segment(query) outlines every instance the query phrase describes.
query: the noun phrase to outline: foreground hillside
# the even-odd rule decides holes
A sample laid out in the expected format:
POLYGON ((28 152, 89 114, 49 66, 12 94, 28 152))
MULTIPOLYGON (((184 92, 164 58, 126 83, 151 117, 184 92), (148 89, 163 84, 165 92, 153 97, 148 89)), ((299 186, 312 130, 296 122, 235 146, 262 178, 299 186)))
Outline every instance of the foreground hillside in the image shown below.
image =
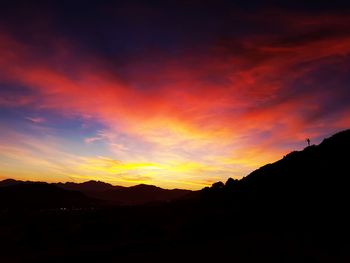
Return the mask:
POLYGON ((322 220, 326 217, 330 219, 337 215, 339 220, 343 220, 347 212, 345 208, 349 206, 350 196, 350 169, 349 164, 350 134, 350 129, 339 133, 325 140, 319 145, 313 145, 306 148, 302 151, 291 152, 282 159, 272 164, 269 164, 262 167, 240 180, 234 180, 230 179, 225 185, 217 183, 211 188, 204 189, 203 193, 210 203, 217 201, 229 203, 244 210, 266 217, 276 216, 295 217, 301 220, 306 220, 311 218, 322 217, 317 220, 322 220))
POLYGON ((195 262, 350 262, 350 219, 348 211, 350 201, 348 152, 350 148, 350 129, 337 134, 325 140, 319 146, 310 146, 299 152, 293 152, 276 162, 260 168, 241 180, 230 179, 224 184, 219 182, 200 192, 200 198, 184 199, 166 203, 151 204, 140 206, 125 206, 87 210, 65 210, 1 211, 0 220, 0 232, 2 236, 0 247, 3 251, 0 255, 1 262, 195 262))

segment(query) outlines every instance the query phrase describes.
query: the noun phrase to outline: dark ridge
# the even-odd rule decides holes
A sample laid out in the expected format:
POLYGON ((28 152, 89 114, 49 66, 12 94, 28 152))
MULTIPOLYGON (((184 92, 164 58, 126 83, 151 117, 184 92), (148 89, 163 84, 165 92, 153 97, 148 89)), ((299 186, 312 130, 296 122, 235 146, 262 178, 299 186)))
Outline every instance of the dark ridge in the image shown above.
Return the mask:
POLYGON ((18 181, 13 179, 6 179, 2 181, 0 181, 0 187, 7 186, 15 185, 21 183, 22 183, 22 181, 18 181))
POLYGON ((80 183, 68 182, 64 183, 60 183, 54 184, 60 187, 68 190, 87 191, 93 191, 91 192, 98 191, 103 191, 116 188, 121 188, 121 186, 114 186, 108 183, 107 183, 100 181, 91 180, 86 182, 80 183))
MULTIPOLYGON (((187 199, 189 194, 193 192, 189 190, 175 189, 170 190, 150 185, 142 184, 129 187, 115 186, 99 181, 93 181, 93 180, 81 183, 74 183, 70 182, 64 183, 53 183, 49 184, 40 182, 20 181, 11 179, 0 181, 0 193, 5 191, 5 186, 32 185, 30 186, 44 185, 49 189, 51 185, 52 189, 57 188, 61 190, 66 190, 66 192, 62 191, 62 193, 75 192, 79 193, 86 197, 88 197, 92 200, 99 200, 98 204, 102 205, 139 205, 157 202, 167 202, 179 199, 187 199)), ((24 187, 19 187, 17 188, 13 188, 18 196, 22 196, 21 190, 25 196, 28 190, 24 187)), ((44 200, 49 192, 47 191, 39 191, 35 193, 38 197, 37 201, 40 201, 39 194, 44 200)), ((14 202, 16 203, 7 202, 15 206, 20 204, 20 202, 14 202)), ((74 200, 72 200, 72 205, 76 206, 78 203, 74 200)), ((64 202, 68 203, 68 197, 67 195, 64 202)), ((38 202, 38 207, 44 202, 38 202)), ((8 194, 12 191, 7 188, 8 194)), ((49 206, 46 201, 45 203, 45 207, 49 206)), ((5 204, 7 201, 3 201, 5 204)))
POLYGON ((105 200, 109 200, 113 201, 117 203, 133 205, 131 204, 138 204, 136 205, 154 202, 168 202, 174 200, 179 199, 192 192, 189 190, 174 189, 172 190, 164 189, 151 185, 146 185, 142 184, 134 186, 116 189, 105 191, 96 197, 98 197, 105 200))
POLYGON ((18 183, 11 182, 11 184, 3 185, 0 189, 0 208, 5 209, 40 209, 75 208, 88 207, 96 205, 97 201, 87 197, 82 193, 75 191, 64 190, 56 186, 40 182, 34 183, 30 182, 18 183))
POLYGON ((350 148, 350 130, 346 130, 326 139, 319 145, 312 145, 306 148, 302 151, 295 151, 288 154, 280 160, 274 163, 266 165, 256 170, 247 176, 240 180, 236 180, 230 179, 224 184, 220 182, 216 183, 210 188, 203 189, 202 192, 204 199, 216 202, 231 203, 241 207, 242 211, 250 210, 265 217, 272 217, 275 215, 287 217, 287 216, 296 217, 300 220, 311 217, 314 219, 318 216, 325 218, 324 213, 334 213, 339 216, 345 212, 344 207, 348 206, 350 199, 350 174, 348 153, 350 148))

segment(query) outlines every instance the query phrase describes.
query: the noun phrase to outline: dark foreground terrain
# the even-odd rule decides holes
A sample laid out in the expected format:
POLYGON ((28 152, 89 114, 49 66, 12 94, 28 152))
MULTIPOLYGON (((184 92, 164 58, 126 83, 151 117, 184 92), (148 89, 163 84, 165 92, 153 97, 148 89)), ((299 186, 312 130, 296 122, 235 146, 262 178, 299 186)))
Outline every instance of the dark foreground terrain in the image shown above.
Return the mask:
POLYGON ((117 205, 108 201, 105 195, 92 196, 90 190, 73 189, 77 185, 70 185, 20 184, 7 181, 0 183, 0 262, 350 262, 350 193, 349 189, 350 175, 350 129, 326 139, 318 146, 310 146, 300 152, 292 152, 279 161, 262 167, 241 180, 230 179, 224 184, 219 182, 199 192, 187 193, 183 192, 169 193, 141 205, 137 197, 133 204, 117 205))

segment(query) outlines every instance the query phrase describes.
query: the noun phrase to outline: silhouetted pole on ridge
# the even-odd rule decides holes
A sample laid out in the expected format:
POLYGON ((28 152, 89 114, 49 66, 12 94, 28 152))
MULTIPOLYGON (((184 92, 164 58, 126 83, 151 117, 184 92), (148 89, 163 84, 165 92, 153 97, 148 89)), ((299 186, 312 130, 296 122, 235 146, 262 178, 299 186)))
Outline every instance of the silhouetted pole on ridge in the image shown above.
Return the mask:
POLYGON ((306 141, 308 144, 309 147, 310 145, 310 139, 308 138, 307 137, 306 141))

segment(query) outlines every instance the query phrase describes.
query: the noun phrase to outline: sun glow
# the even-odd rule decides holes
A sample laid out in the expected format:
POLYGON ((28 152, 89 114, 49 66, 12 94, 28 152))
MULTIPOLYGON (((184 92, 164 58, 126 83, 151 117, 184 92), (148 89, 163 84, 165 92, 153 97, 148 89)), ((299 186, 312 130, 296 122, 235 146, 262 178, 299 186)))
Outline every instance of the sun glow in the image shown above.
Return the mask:
MULTIPOLYGON (((93 179, 124 185, 144 183, 170 188, 179 187, 198 189, 219 180, 226 181, 228 177, 240 178, 262 165, 280 158, 287 152, 305 147, 305 137, 311 137, 315 143, 321 138, 350 125, 348 77, 350 46, 350 36, 339 31, 324 36, 320 32, 350 24, 349 16, 342 15, 294 16, 286 12, 285 16, 274 16, 276 26, 281 29, 256 37, 253 33, 226 37, 202 46, 198 43, 194 48, 180 49, 173 53, 166 49, 147 46, 134 52, 120 54, 117 49, 107 56, 99 48, 82 46, 94 43, 85 41, 73 41, 71 36, 57 40, 57 35, 47 32, 47 47, 18 37, 13 30, 0 30, 0 176, 5 178, 34 179, 49 181, 84 181, 93 179), (288 38, 284 35, 279 31, 288 33, 288 38), (317 37, 301 38, 308 35, 317 37)), ((250 23, 266 24, 265 17, 258 17, 250 23)))

